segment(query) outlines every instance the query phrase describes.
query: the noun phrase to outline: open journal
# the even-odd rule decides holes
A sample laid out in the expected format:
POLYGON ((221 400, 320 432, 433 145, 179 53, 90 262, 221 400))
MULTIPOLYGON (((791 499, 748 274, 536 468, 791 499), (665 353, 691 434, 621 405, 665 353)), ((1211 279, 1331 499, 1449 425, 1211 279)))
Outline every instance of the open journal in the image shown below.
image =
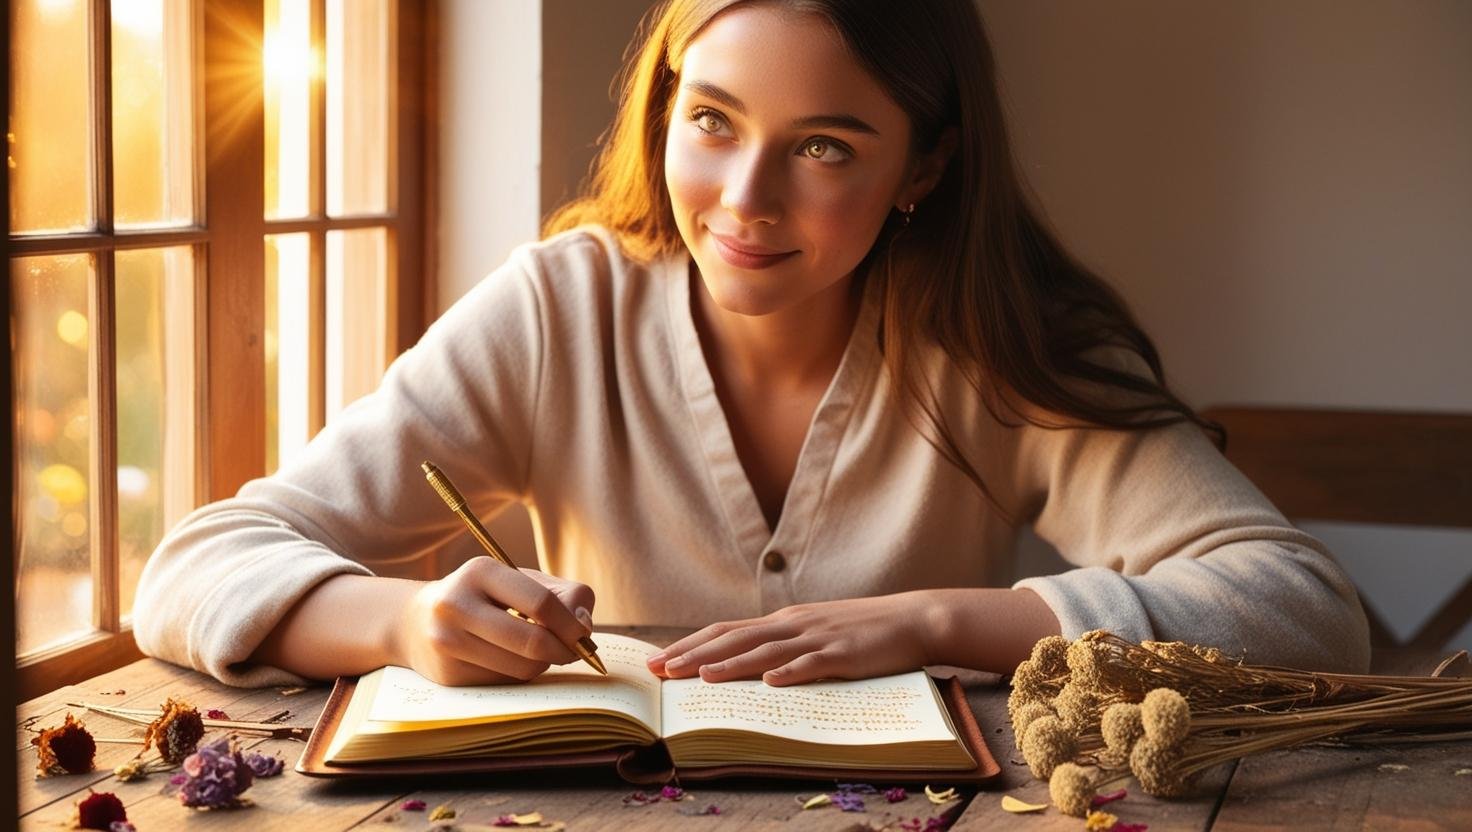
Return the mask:
POLYGON ((956 681, 948 699, 924 671, 865 680, 824 682, 776 688, 757 680, 710 684, 697 678, 664 680, 647 670, 646 659, 659 648, 628 636, 598 633, 599 654, 610 673, 605 678, 581 662, 554 668, 525 684, 446 688, 401 667, 385 667, 348 684, 340 680, 297 770, 310 774, 352 774, 355 770, 392 771, 381 763, 416 763, 415 770, 488 770, 509 766, 456 766, 453 761, 515 761, 520 768, 619 761, 633 751, 663 747, 675 770, 686 777, 705 771, 726 774, 791 774, 856 771, 971 774, 960 779, 984 779, 994 768, 956 681))

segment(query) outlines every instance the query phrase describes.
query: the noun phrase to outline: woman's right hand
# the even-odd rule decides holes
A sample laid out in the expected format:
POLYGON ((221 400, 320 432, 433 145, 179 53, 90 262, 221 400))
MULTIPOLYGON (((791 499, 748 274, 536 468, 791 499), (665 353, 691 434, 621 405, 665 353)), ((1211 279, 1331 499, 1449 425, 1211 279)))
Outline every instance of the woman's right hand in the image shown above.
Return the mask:
POLYGON ((593 590, 585 584, 564 580, 533 569, 513 569, 485 555, 470 559, 444 578, 424 584, 412 597, 401 615, 393 650, 397 662, 442 685, 491 684, 531 680, 553 665, 581 660, 566 645, 592 633, 591 611, 595 602, 593 590), (533 624, 507 613, 508 607, 538 622, 533 624))

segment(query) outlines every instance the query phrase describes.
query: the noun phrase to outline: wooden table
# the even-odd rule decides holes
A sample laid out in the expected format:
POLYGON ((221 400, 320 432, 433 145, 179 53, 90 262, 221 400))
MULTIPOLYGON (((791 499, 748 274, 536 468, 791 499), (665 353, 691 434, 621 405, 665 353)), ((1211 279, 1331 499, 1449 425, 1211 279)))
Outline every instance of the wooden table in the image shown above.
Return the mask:
MULTIPOLYGON (((838 830, 901 829, 899 824, 947 813, 956 818, 953 829, 1081 830, 1084 822, 1049 809, 1040 815, 1009 815, 999 808, 1003 793, 1034 803, 1048 803, 1046 784, 1032 780, 1017 751, 1005 713, 1006 688, 992 675, 958 670, 1002 774, 991 784, 947 806, 933 806, 920 791, 893 805, 876 796, 868 799, 866 813, 846 813, 832 807, 804 811, 797 800, 833 788, 823 785, 740 783, 692 787, 693 801, 627 807, 621 801, 635 789, 602 772, 570 779, 519 775, 490 782, 425 781, 366 785, 319 781, 291 771, 303 745, 291 740, 245 739, 244 746, 285 757, 288 770, 280 777, 258 780, 247 793, 255 805, 242 810, 202 812, 183 808, 174 797, 160 794, 168 774, 123 784, 111 775, 112 768, 134 756, 138 746, 99 743, 96 772, 35 779, 36 756, 24 721, 43 727, 61 723, 69 700, 138 708, 155 708, 168 696, 184 698, 203 710, 221 709, 232 719, 260 720, 289 709, 288 725, 311 725, 325 702, 329 687, 242 689, 226 687, 201 674, 147 659, 24 703, 18 708, 19 802, 21 829, 63 829, 89 788, 118 794, 139 831, 186 829, 418 830, 445 826, 430 823, 427 812, 402 812, 400 803, 417 797, 431 808, 445 803, 457 810, 459 827, 492 823, 499 814, 540 812, 547 821, 562 821, 568 830, 691 829, 725 832, 762 829, 838 830), (689 816, 679 813, 714 803, 720 816, 689 816)), ((1107 807, 1124 821, 1149 824, 1150 830, 1339 829, 1472 829, 1472 741, 1377 748, 1313 748, 1255 756, 1210 771, 1193 798, 1158 802, 1128 782, 1129 797, 1107 807)), ((97 738, 141 735, 140 727, 98 714, 84 715, 89 729, 97 738)), ((663 645, 686 632, 662 628, 629 628, 622 631, 663 645)), ((1392 668, 1397 672, 1428 672, 1435 659, 1424 656, 1392 668)))

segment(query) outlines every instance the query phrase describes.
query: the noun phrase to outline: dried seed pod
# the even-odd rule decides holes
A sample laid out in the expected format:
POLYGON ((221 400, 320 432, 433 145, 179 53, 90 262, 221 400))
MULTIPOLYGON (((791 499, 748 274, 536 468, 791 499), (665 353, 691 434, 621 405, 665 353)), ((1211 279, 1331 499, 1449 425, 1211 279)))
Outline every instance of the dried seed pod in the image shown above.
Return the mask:
POLYGON ((1049 780, 1049 793, 1053 803, 1061 812, 1076 817, 1084 817, 1090 807, 1095 791, 1089 771, 1083 767, 1071 762, 1064 762, 1055 767, 1049 780))
POLYGON ((1146 793, 1156 797, 1177 797, 1185 791, 1185 782, 1174 769, 1181 756, 1181 745, 1168 743, 1147 734, 1136 742, 1130 754, 1130 769, 1146 793))
POLYGON ((1106 747, 1106 756, 1110 765, 1122 767, 1128 763, 1130 753, 1134 745, 1144 734, 1143 722, 1139 705, 1131 703, 1116 703, 1106 708, 1101 718, 1101 731, 1106 747))
POLYGON ((1060 677, 1067 672, 1066 654, 1069 647, 1069 641, 1061 636, 1047 636, 1037 642, 1034 646, 1029 660, 1043 678, 1048 679, 1060 677))
POLYGON ((1066 661, 1069 672, 1069 682, 1091 692, 1102 692, 1104 685, 1104 666, 1107 661, 1106 649, 1101 642, 1081 638, 1070 645, 1066 653, 1066 661))
POLYGON ((1057 766, 1072 759, 1077 751, 1077 739, 1057 716, 1043 716, 1034 720, 1029 726, 1022 743, 1023 756, 1035 778, 1047 781, 1057 766))
POLYGON ((1051 704, 1061 720, 1074 734, 1080 734, 1097 725, 1098 717, 1098 699, 1092 692, 1073 681, 1066 683, 1051 704))
POLYGON ((1169 688, 1157 688, 1148 693, 1141 704, 1141 713, 1142 723, 1145 734, 1169 745, 1177 744, 1184 740, 1190 729, 1190 709, 1186 699, 1178 692, 1169 688))
POLYGON ((1044 702, 1036 700, 1023 705, 1012 719, 1014 734, 1018 748, 1020 749, 1022 740, 1026 733, 1027 729, 1033 721, 1044 716, 1057 716, 1050 706, 1044 702))

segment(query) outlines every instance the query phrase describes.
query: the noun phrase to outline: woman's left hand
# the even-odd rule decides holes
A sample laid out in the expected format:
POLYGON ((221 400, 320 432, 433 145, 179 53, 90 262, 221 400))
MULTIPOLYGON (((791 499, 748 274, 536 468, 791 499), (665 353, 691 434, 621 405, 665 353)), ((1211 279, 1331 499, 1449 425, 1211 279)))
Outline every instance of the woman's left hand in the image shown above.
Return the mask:
POLYGON ((761 677, 769 685, 790 685, 821 679, 862 679, 915 670, 933 662, 933 649, 941 635, 943 605, 924 590, 882 596, 794 605, 759 618, 716 623, 678 641, 648 660, 649 670, 665 678, 684 678, 699 674, 705 681, 714 682, 761 677))

